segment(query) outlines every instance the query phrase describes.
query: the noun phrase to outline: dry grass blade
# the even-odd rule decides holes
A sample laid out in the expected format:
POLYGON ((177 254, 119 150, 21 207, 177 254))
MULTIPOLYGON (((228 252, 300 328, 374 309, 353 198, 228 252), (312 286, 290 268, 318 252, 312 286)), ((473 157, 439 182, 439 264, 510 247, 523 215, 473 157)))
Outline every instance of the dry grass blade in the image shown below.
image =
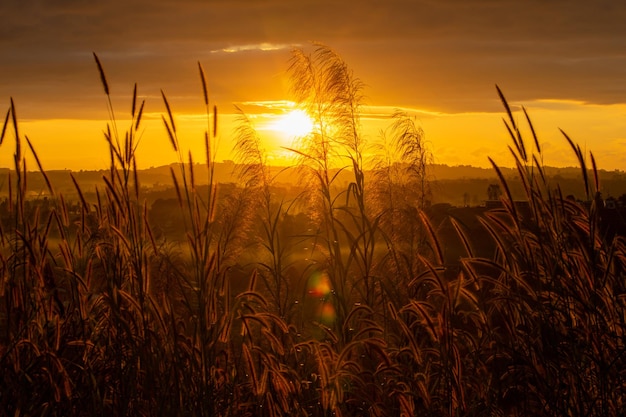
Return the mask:
POLYGON ((460 223, 455 219, 454 218, 450 218, 451 222, 457 233, 457 234, 461 239, 464 247, 468 256, 469 257, 473 259, 474 255, 469 239, 460 223))
POLYGON ((538 171, 540 175, 541 181, 544 186, 547 182, 545 172, 545 170, 542 163, 538 160, 536 155, 534 156, 533 157, 533 162, 538 171))
POLYGON ((157 253, 158 249, 157 243, 153 233, 152 228, 149 223, 149 215, 147 203, 144 203, 144 212, 143 217, 144 225, 144 229, 148 234, 148 236, 152 246, 154 252, 157 253))
MULTIPOLYGON (((161 90, 161 92, 162 98, 166 107, 167 112, 169 119, 170 125, 173 132, 176 133, 176 128, 173 116, 170 105, 166 96, 163 90, 161 90)), ((169 127, 168 130, 169 132, 169 127)))
POLYGON ((441 248, 439 240, 433 227, 431 223, 426 214, 420 210, 419 215, 422 222, 428 232, 428 236, 431 242, 434 254, 436 255, 436 259, 439 264, 444 264, 444 259, 443 252, 441 248))
POLYGON ((507 101, 498 85, 496 85, 496 89, 500 99, 506 111, 510 122, 513 129, 516 129, 516 126, 515 121, 513 117, 511 109, 507 101))
POLYGON ((107 81, 103 67, 99 59, 99 58, 95 52, 93 52, 93 55, 95 59, 98 69, 103 87, 106 95, 109 96, 110 94, 109 86, 107 81))
POLYGON ((170 167, 170 172, 171 176, 175 189, 177 197, 180 207, 184 206, 183 205, 183 201, 179 184, 175 173, 172 167, 170 167))
POLYGON ((162 114, 162 120, 166 128, 170 142, 176 152, 178 151, 178 147, 176 139, 168 122, 162 114))
POLYGON ((40 160, 31 142, 28 137, 29 136, 25 136, 26 141, 34 157, 39 170, 43 177, 46 183, 48 189, 51 195, 55 195, 54 190, 49 178, 47 174, 43 168, 40 160))
POLYGON ((126 167, 128 162, 131 160, 132 148, 132 141, 129 135, 129 132, 126 132, 124 140, 124 156, 123 163, 124 161, 123 167, 126 167))
POLYGON ((192 154, 189 150, 188 155, 189 172, 190 178, 190 182, 191 190, 195 190, 195 183, 194 164, 192 154))
POLYGON ((503 120, 506 128, 515 146, 516 151, 515 155, 521 156, 524 161, 527 161, 526 151, 524 145, 524 143, 521 137, 519 132, 515 126, 515 133, 507 121, 504 118, 503 120))
POLYGON ((508 116, 509 122, 505 120, 504 122, 511 137, 519 154, 524 161, 528 161, 525 145, 518 127, 513 116, 512 111, 509 105, 500 88, 496 85, 497 91, 502 103, 506 110, 508 116))
POLYGON ((428 334, 432 341, 439 341, 441 333, 439 327, 432 318, 432 313, 430 313, 426 310, 432 310, 433 306, 424 301, 420 301, 411 299, 409 304, 404 307, 400 312, 410 312, 414 314, 422 319, 426 322, 428 334))
POLYGON ((513 131, 507 120, 503 118, 502 120, 509 135, 516 146, 516 148, 519 152, 519 147, 517 143, 517 140, 513 131))
POLYGON ((590 198, 590 190, 588 174, 585 160, 584 156, 581 151, 579 146, 576 144, 574 142, 564 131, 560 129, 561 132, 564 136, 575 153, 577 157, 582 172, 584 184, 586 195, 587 200, 591 199, 590 198))
POLYGON ((500 168, 490 156, 488 159, 492 165, 492 166, 496 172, 501 184, 504 188, 507 199, 506 200, 507 205, 511 212, 513 218, 516 222, 518 221, 517 210, 514 203, 510 189, 506 180, 500 168))
POLYGON ((120 152, 119 146, 114 143, 110 127, 107 124, 107 130, 104 134, 105 138, 109 145, 109 150, 111 154, 112 174, 111 173, 112 178, 114 177, 113 172, 115 164, 116 159, 120 164, 124 165, 124 156, 120 152))
POLYGON ((599 192, 600 188, 598 172, 596 162, 592 152, 590 152, 590 157, 592 165, 592 171, 594 179, 595 191, 595 192, 599 192))
MULTIPOLYGON (((28 181, 27 172, 28 172, 26 160, 22 159, 21 161, 22 165, 21 175, 22 176, 18 177, 18 182, 22 178, 20 191, 21 195, 21 203, 23 204, 26 193, 28 181)), ((16 172, 20 174, 20 170, 18 167, 19 160, 16 155, 16 172)), ((21 141, 17 141, 18 143, 21 141)))
POLYGON ((124 206, 123 206, 115 186, 113 184, 106 176, 101 177, 105 183, 106 187, 107 188, 117 204, 117 208, 121 210, 124 206))
POLYGON ((249 348, 248 348, 247 344, 243 344, 242 349, 251 380, 252 385, 254 394, 257 396, 261 395, 260 388, 259 380, 258 380, 256 368, 254 364, 253 358, 249 348))
MULTIPOLYGON (((211 167, 211 152, 210 143, 209 132, 205 130, 204 135, 204 146, 206 162, 207 167, 211 167)), ((209 179, 208 183, 212 183, 211 176, 211 170, 209 169, 207 173, 209 179)))
MULTIPOLYGON (((17 120, 15 107, 14 102, 12 96, 10 99, 10 109, 14 130, 16 145, 15 160, 17 161, 21 160, 21 148, 20 139, 17 120)), ((19 179, 19 169, 16 161, 16 170, 19 179)))
POLYGON ((3 125, 2 131, 0 135, 0 145, 3 143, 6 132, 6 131, 8 124, 9 118, 11 114, 11 109, 10 107, 7 111, 3 125))
POLYGON ((510 150, 515 161, 515 164, 519 175, 518 176, 519 181, 521 181, 523 187, 526 195, 529 199, 532 199, 532 190, 534 185, 533 178, 528 176, 527 166, 520 160, 519 155, 515 153, 511 147, 509 147, 509 151, 510 150))
POLYGON ((538 137, 534 128, 534 126, 526 110, 522 105, 522 109, 526 118, 526 120, 531 131, 532 136, 538 153, 541 154, 541 147, 539 142, 538 137))
POLYGON ((138 174, 136 158, 132 157, 132 169, 134 182, 135 194, 135 198, 139 200, 140 186, 139 178, 138 174))

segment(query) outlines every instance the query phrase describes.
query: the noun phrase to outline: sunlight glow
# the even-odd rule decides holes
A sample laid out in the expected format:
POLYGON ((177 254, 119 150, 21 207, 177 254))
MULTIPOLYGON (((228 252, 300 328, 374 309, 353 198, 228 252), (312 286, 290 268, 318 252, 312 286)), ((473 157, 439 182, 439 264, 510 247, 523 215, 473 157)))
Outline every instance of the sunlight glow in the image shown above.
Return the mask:
POLYGON ((313 122, 307 113, 302 110, 296 109, 278 117, 277 120, 270 124, 270 129, 271 129, 281 133, 288 137, 294 138, 297 137, 302 137, 308 135, 313 129, 313 122))

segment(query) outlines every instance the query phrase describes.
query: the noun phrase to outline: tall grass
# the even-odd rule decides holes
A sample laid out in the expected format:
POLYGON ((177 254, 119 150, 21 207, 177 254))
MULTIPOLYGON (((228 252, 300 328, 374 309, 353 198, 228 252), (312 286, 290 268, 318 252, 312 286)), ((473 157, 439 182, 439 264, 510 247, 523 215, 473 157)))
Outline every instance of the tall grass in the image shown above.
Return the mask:
POLYGON ((292 231, 284 230, 284 219, 288 214, 294 202, 288 202, 276 195, 273 189, 275 178, 266 163, 266 157, 261 140, 249 118, 238 108, 239 114, 238 126, 235 132, 235 136, 237 140, 235 145, 236 159, 239 165, 238 176, 249 199, 249 204, 259 207, 254 218, 260 226, 256 230, 261 233, 258 243, 262 250, 255 254, 257 266, 262 269, 259 275, 262 280, 274 310, 279 317, 284 318, 290 317, 296 314, 295 308, 298 295, 293 293, 299 277, 289 273, 292 261, 290 247, 297 239, 289 235, 292 231))
MULTIPOLYGON (((327 272, 334 291, 333 296, 339 324, 343 323, 355 302, 374 306, 379 295, 380 283, 375 271, 375 256, 377 249, 379 219, 372 216, 366 202, 367 189, 364 162, 365 142, 360 131, 360 112, 363 85, 337 53, 324 45, 316 45, 315 51, 310 56, 301 50, 294 51, 289 69, 295 97, 300 106, 311 116, 314 122, 314 131, 303 139, 301 146, 293 151, 299 156, 304 180, 309 191, 307 205, 310 214, 317 224, 318 232, 313 238, 315 243, 321 240, 326 258, 319 268, 327 272), (344 170, 351 171, 351 180, 344 190, 336 184, 336 177, 344 170)), ((336 329, 341 340, 347 342, 351 338, 339 325, 336 329)))
MULTIPOLYGON (((382 132, 381 139, 375 146, 373 177, 370 195, 373 216, 379 220, 380 229, 387 244, 388 250, 381 262, 381 266, 392 271, 386 285, 388 291, 392 291, 404 282, 409 282, 424 269, 424 262, 420 257, 432 258, 435 252, 431 250, 430 243, 427 237, 427 226, 424 216, 420 214, 428 207, 431 195, 428 166, 433 160, 425 139, 425 134, 412 117, 404 112, 396 111, 392 116, 393 122, 387 131, 382 132)), ((393 294, 391 299, 405 303, 408 299, 403 296, 404 290, 393 294)))
POLYGON ((181 148, 175 110, 162 93, 164 130, 179 162, 170 172, 185 232, 182 241, 154 233, 135 160, 144 104, 134 86, 128 127, 122 130, 102 62, 94 55, 110 119, 104 134, 110 153, 110 168, 90 202, 74 177, 78 206, 55 190, 31 141, 20 132, 15 103, 11 100, 0 135, 2 150, 13 137, 13 167, 7 186, 11 222, 0 230, 0 409, 4 415, 103 415, 257 416, 402 415, 550 415, 612 416, 625 414, 625 241, 620 235, 609 239, 602 232, 601 188, 593 155, 588 158, 568 135, 563 134, 578 159, 588 206, 563 197, 558 186, 545 177, 541 142, 526 110, 514 111, 499 88, 511 152, 526 198, 524 205, 512 200, 509 184, 495 161, 491 161, 500 181, 502 206, 481 216, 482 235, 470 235, 460 220, 447 219, 465 252, 461 259, 449 259, 430 215, 427 165, 430 155, 422 131, 407 114, 395 115, 373 175, 365 170, 366 144, 359 123, 363 87, 336 52, 317 44, 312 54, 295 50, 290 66, 296 101, 315 119, 315 129, 295 150, 309 191, 294 203, 277 197, 258 136, 243 113, 235 136, 240 168, 240 187, 224 196, 215 181, 218 111, 210 101, 203 66, 198 67, 207 125, 204 137, 208 187, 198 187, 196 158, 181 148), (46 202, 29 200, 25 150, 30 152, 49 189, 46 202), (314 231, 290 230, 289 216, 299 205, 307 208, 314 231), (478 256, 474 246, 482 239, 493 240, 494 254, 478 256), (311 249, 303 260, 291 248, 305 241, 311 249), (348 184, 337 183, 338 171, 351 174, 348 184), (239 263, 253 258, 253 268, 239 263))

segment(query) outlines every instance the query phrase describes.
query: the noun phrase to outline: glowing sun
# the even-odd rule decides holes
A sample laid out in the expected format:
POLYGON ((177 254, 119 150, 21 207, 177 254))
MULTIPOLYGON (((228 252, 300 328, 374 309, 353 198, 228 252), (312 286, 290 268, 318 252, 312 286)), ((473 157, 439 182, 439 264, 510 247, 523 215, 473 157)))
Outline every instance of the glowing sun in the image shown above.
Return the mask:
POLYGON ((313 122, 306 112, 302 110, 296 109, 278 117, 271 125, 271 129, 281 133, 285 136, 291 138, 307 136, 313 129, 313 122))

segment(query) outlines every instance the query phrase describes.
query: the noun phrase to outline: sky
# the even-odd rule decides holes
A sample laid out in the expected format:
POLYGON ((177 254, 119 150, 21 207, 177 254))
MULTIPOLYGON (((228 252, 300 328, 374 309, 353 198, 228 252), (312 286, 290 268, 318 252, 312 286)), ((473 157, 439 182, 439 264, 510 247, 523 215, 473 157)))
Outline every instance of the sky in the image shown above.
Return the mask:
MULTIPOLYGON (((139 98, 147 100, 139 154, 140 166, 162 165, 175 160, 160 118, 165 111, 160 90, 168 96, 187 147, 201 153, 204 108, 197 64, 201 63, 207 76, 211 100, 219 110, 221 158, 230 159, 229 147, 236 105, 248 112, 266 136, 272 134, 263 128, 291 97, 287 68, 293 48, 312 51, 312 42, 321 42, 339 53, 354 73, 364 83, 363 134, 372 143, 390 121, 384 116, 399 108, 411 113, 423 130, 437 162, 452 165, 488 166, 488 155, 503 165, 510 165, 509 143, 502 119, 504 112, 494 85, 499 85, 515 110, 524 105, 533 120, 545 153, 544 163, 555 166, 575 165, 576 159, 558 129, 562 129, 587 152, 592 150, 600 168, 626 170, 626 58, 626 3, 614 0, 384 0, 336 1, 315 0, 1 0, 0 5, 0 114, 13 97, 22 133, 28 135, 46 169, 90 169, 107 167, 108 154, 102 133, 109 118, 106 99, 92 55, 95 51, 104 65, 117 118, 121 125, 129 113, 133 86, 137 82, 139 98)), ((267 140, 268 154, 280 163, 287 140, 267 140)), ((0 146, 0 166, 8 166, 13 151, 0 146)))

